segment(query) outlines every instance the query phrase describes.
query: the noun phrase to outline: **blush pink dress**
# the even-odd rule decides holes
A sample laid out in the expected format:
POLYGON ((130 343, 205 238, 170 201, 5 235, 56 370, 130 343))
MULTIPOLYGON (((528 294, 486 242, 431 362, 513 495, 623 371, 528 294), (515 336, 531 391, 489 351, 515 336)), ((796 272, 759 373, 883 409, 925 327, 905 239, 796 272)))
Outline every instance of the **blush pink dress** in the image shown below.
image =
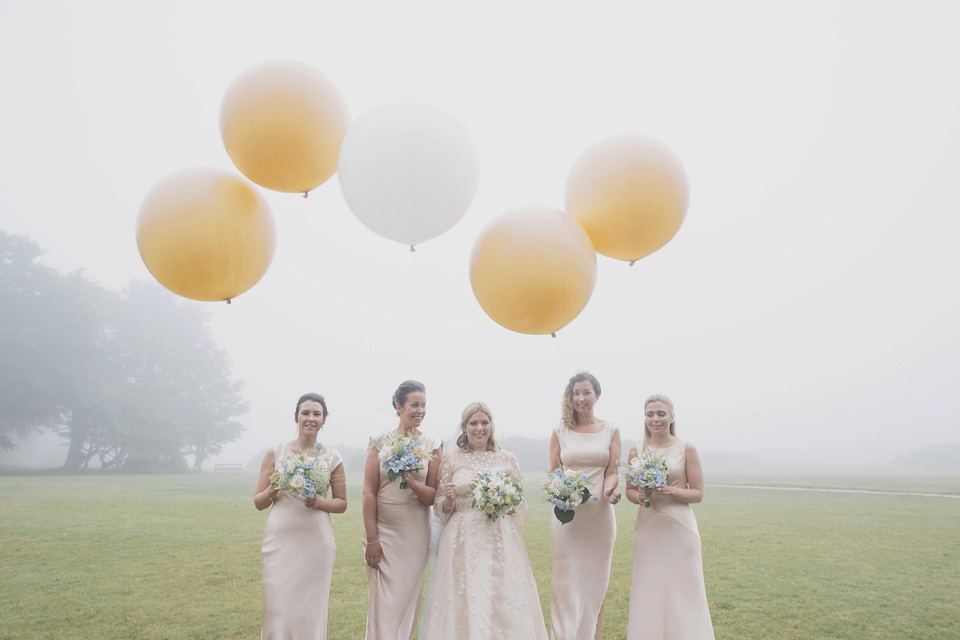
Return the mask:
POLYGON ((444 498, 439 498, 434 506, 435 512, 445 523, 440 539, 436 567, 431 578, 428 623, 419 636, 421 640, 546 640, 547 636, 536 584, 518 526, 525 521, 527 514, 526 501, 520 503, 514 514, 491 520, 483 513, 472 507, 472 485, 479 472, 503 472, 520 479, 520 471, 514 454, 501 450, 493 452, 466 452, 455 449, 444 455, 440 473, 440 485, 450 482, 456 483, 455 510, 451 513, 443 512, 444 498))
POLYGON ((556 640, 584 640, 599 639, 602 625, 602 609, 608 586, 614 544, 616 536, 616 523, 612 505, 601 498, 606 468, 609 462, 611 444, 618 427, 608 423, 597 433, 583 433, 572 431, 562 424, 554 429, 560 446, 560 460, 565 468, 581 471, 585 474, 593 498, 576 508, 574 519, 566 525, 551 517, 551 533, 553 566, 551 589, 551 639, 556 640))
MULTIPOLYGON (((414 637, 428 559, 430 540, 430 507, 422 503, 410 488, 400 489, 400 480, 387 481, 387 471, 380 467, 380 482, 377 494, 377 533, 382 553, 378 570, 365 565, 368 581, 368 608, 365 639, 370 640, 410 640, 414 637)), ((426 448, 436 450, 441 444, 436 440, 425 435, 420 438, 426 448)), ((419 482, 426 482, 427 468, 415 473, 419 482)), ((376 447, 378 442, 374 439, 369 446, 376 447)))
MULTIPOLYGON (((669 496, 653 493, 650 499, 650 508, 639 507, 633 537, 633 565, 627 636, 628 640, 713 640, 714 636, 704 585, 700 538, 692 507, 669 496)), ((663 449, 652 449, 665 457, 669 468, 669 482, 683 488, 687 487, 685 463, 685 442, 678 441, 663 449)))
MULTIPOLYGON (((261 557, 263 604, 261 640, 327 639, 329 595, 336 550, 329 512, 306 507, 301 499, 285 491, 280 491, 271 507, 265 523, 261 557)), ((337 450, 327 448, 320 457, 327 459, 331 472, 343 462, 337 450)), ((292 453, 287 443, 280 443, 274 450, 276 460, 283 460, 292 453)))

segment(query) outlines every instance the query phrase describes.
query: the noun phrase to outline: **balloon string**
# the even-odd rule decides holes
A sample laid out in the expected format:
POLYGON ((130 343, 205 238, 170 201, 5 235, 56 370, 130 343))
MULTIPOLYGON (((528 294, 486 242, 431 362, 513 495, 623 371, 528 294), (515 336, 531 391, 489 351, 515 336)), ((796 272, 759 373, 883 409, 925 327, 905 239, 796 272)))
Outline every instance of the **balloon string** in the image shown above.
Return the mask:
POLYGON ((415 252, 415 248, 414 245, 410 245, 410 252, 415 252))
POLYGON ((228 305, 231 304, 232 300, 229 298, 228 298, 225 300, 228 305))

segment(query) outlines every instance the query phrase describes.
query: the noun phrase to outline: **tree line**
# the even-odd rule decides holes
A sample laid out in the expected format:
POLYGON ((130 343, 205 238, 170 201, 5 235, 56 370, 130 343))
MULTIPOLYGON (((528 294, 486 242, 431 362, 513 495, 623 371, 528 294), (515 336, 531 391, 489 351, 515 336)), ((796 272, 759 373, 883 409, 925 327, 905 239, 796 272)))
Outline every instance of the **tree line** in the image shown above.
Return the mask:
POLYGON ((91 468, 129 472, 175 472, 201 468, 202 463, 240 436, 243 426, 236 420, 248 410, 241 381, 232 379, 230 359, 214 342, 203 308, 182 300, 153 283, 132 282, 123 293, 105 289, 78 272, 64 274, 40 262, 43 252, 32 239, 0 232, 0 449, 14 449, 14 435, 23 439, 44 429, 60 433, 68 442, 64 471, 79 471, 91 468))

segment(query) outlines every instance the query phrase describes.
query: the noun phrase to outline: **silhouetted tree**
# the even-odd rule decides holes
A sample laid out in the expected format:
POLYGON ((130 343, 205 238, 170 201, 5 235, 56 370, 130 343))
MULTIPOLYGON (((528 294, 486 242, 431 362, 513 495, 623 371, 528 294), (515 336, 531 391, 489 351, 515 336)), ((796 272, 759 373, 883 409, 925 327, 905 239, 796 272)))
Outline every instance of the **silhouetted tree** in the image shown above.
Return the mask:
POLYGON ((37 262, 43 252, 32 240, 0 232, 0 373, 0 448, 13 449, 9 434, 24 436, 41 427, 55 428, 70 423, 85 412, 78 400, 87 395, 89 383, 86 368, 100 348, 103 339, 100 306, 107 294, 77 273, 65 275, 37 262))
POLYGON ((247 411, 242 383, 231 379, 229 358, 216 346, 209 329, 207 316, 199 305, 178 299, 155 284, 133 283, 123 295, 101 289, 78 273, 64 275, 37 262, 43 251, 28 239, 0 232, 0 419, 0 448, 12 448, 11 433, 25 436, 39 428, 58 429, 69 441, 64 469, 73 471, 87 468, 95 459, 100 469, 145 472, 185 470, 187 466, 185 456, 192 455, 194 469, 240 435, 242 427, 235 419, 247 411))

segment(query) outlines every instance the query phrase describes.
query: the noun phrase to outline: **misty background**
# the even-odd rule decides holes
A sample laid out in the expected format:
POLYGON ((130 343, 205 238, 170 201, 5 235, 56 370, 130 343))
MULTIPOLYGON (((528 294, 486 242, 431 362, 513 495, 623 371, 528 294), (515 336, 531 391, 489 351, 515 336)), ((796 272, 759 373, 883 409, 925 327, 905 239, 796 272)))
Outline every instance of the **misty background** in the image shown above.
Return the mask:
MULTIPOLYGON (((951 3, 861 2, 773 6, 758 2, 664 6, 654 3, 495 2, 469 7, 446 3, 215 2, 211 3, 0 2, 0 231, 37 243, 36 265, 88 283, 121 307, 136 290, 164 309, 209 338, 207 353, 222 353, 224 364, 206 378, 243 385, 238 395, 212 393, 227 407, 201 424, 232 424, 221 449, 201 465, 255 461, 266 447, 294 436, 293 403, 306 390, 325 394, 331 414, 320 440, 349 452, 397 423, 389 398, 401 380, 424 381, 429 404, 424 428, 444 438, 453 435, 464 405, 479 400, 489 403, 504 447, 545 452, 567 378, 589 369, 603 384, 596 415, 619 425, 625 441, 642 437, 643 398, 658 391, 674 399, 679 437, 696 443, 707 471, 720 467, 857 469, 865 465, 957 470, 960 457, 956 396, 960 342, 958 224, 960 159, 960 8, 951 3), (155 283, 137 254, 133 225, 146 190, 177 169, 208 166, 235 171, 219 141, 218 112, 225 87, 249 66, 274 58, 310 63, 338 86, 354 119, 377 105, 408 98, 445 108, 471 131, 480 153, 480 187, 471 209, 452 230, 410 251, 367 230, 345 206, 335 175, 305 198, 262 190, 277 223, 276 257, 261 282, 228 305, 181 300, 155 283), (597 286, 584 312, 554 337, 518 335, 490 321, 471 295, 467 263, 474 239, 488 221, 509 209, 532 205, 562 208, 565 178, 578 153, 600 139, 623 133, 649 134, 671 147, 686 167, 692 196, 685 223, 669 245, 632 266, 598 255, 597 286)), ((0 468, 60 467, 68 457, 68 442, 49 415, 35 430, 10 434, 15 449, 0 451, 0 468)), ((180 451, 187 469, 193 462, 181 404, 133 415, 150 415, 128 433, 127 449, 180 451)), ((58 367, 80 371, 92 365, 74 345, 61 348, 58 367)), ((133 331, 143 316, 132 310, 104 314, 115 330, 133 331)), ((58 313, 68 317, 107 305, 64 298, 58 313)), ((4 357, 4 379, 23 381, 24 363, 4 357)), ((6 327, 40 326, 34 318, 14 316, 5 303, 6 327)), ((49 378, 46 397, 51 410, 63 399, 49 378)), ((5 349, 22 345, 14 329, 7 329, 5 349)), ((6 407, 26 402, 7 390, 6 407)))

